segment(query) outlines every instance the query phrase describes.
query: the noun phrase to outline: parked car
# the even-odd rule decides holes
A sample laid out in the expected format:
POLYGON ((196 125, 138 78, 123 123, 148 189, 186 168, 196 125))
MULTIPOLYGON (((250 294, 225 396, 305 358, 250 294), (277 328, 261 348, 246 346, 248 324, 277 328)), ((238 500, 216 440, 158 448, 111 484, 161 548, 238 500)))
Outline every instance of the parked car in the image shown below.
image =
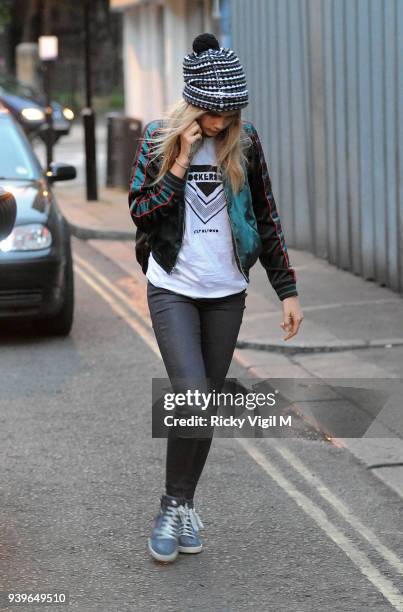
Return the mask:
MULTIPOLYGON (((47 127, 45 115, 45 109, 46 105, 44 97, 32 87, 11 76, 0 75, 0 101, 10 112, 23 127, 28 137, 38 136, 45 142, 47 127)), ((51 101, 52 111, 54 138, 55 143, 60 137, 69 133, 74 116, 73 112, 70 108, 64 107, 55 101, 51 101)))
POLYGON ((33 319, 39 331, 59 335, 67 335, 72 327, 74 307, 74 286, 71 245, 69 226, 57 204, 51 186, 54 181, 74 179, 77 173, 73 166, 54 162, 47 173, 42 169, 23 130, 6 108, 0 106, 0 186, 6 192, 13 194, 17 204, 17 215, 14 227, 7 238, 0 240, 0 319, 11 317, 26 317, 33 319))

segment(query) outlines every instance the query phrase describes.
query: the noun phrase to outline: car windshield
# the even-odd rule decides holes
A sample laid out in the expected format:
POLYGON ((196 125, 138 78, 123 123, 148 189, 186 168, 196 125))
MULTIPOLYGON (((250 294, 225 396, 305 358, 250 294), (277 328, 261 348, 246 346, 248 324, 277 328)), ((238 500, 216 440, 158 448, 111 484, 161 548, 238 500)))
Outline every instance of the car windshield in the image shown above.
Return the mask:
POLYGON ((0 178, 11 180, 33 180, 39 178, 40 173, 34 157, 32 153, 29 149, 29 145, 25 142, 25 138, 14 123, 7 118, 0 119, 0 178))
POLYGON ((37 99, 41 98, 40 94, 36 91, 30 86, 26 84, 11 77, 4 76, 0 76, 0 86, 5 92, 22 97, 37 99))

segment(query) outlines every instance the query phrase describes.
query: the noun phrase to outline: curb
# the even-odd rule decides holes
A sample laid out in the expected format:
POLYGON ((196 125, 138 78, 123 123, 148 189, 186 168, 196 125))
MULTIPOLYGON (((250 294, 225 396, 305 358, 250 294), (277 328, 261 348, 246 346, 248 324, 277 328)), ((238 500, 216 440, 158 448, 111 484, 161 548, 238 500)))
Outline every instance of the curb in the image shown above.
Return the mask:
POLYGON ((69 227, 72 235, 79 239, 84 240, 90 240, 94 239, 119 241, 117 240, 126 241, 135 241, 135 234, 130 232, 125 232, 117 230, 104 230, 81 227, 74 224, 68 222, 69 227))
MULTIPOLYGON (((398 339, 363 340, 353 342, 335 341, 334 343, 322 344, 296 344, 285 346, 283 344, 271 343, 266 343, 243 340, 237 340, 236 344, 236 348, 258 350, 284 354, 336 352, 367 349, 374 348, 389 348, 403 345, 403 338, 396 338, 398 339)), ((72 235, 81 240, 90 240, 135 241, 135 233, 119 231, 120 230, 104 230, 82 227, 69 222, 68 223, 72 235)))
POLYGON ((265 343, 250 341, 238 340, 236 344, 236 348, 243 349, 249 349, 274 352, 278 353, 287 354, 303 353, 336 352, 376 348, 389 348, 403 345, 403 338, 399 338, 394 340, 386 339, 362 341, 350 342, 339 341, 323 345, 319 344, 297 344, 286 346, 275 343, 265 343))

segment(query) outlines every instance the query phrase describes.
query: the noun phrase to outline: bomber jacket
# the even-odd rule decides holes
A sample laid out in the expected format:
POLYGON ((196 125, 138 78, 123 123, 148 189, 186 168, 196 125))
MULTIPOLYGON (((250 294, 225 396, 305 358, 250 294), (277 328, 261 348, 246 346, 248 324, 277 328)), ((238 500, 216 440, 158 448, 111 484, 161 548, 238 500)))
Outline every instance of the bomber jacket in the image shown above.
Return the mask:
MULTIPOLYGON (((256 130, 251 122, 242 121, 243 129, 249 135, 251 143, 245 152, 248 164, 244 164, 245 182, 239 194, 234 194, 229 181, 224 175, 223 182, 232 234, 235 258, 240 271, 249 284, 249 271, 258 258, 265 270, 269 280, 280 300, 298 295, 296 287, 296 274, 290 263, 280 219, 272 191, 271 182, 261 143, 256 130)), ((176 177, 169 169, 155 186, 148 185, 156 178, 160 166, 158 159, 152 159, 151 142, 154 135, 162 124, 162 120, 156 120, 148 123, 138 144, 131 172, 128 201, 131 217, 137 229, 136 236, 136 257, 146 275, 150 250, 159 265, 169 274, 173 270, 182 243, 185 215, 185 188, 188 170, 183 178, 176 177)))

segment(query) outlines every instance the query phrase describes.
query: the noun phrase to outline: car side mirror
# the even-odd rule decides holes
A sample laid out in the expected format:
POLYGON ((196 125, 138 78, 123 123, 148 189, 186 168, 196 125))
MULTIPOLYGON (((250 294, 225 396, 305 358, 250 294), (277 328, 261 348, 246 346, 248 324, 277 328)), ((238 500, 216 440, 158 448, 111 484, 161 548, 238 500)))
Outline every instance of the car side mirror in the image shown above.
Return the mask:
POLYGON ((59 162, 52 162, 50 165, 50 170, 46 172, 47 179, 51 182, 60 181, 71 180, 76 178, 76 168, 71 165, 59 162))
POLYGON ((10 234, 13 229, 16 218, 17 210, 16 202, 14 197, 11 193, 6 191, 0 186, 0 240, 4 240, 10 234))

